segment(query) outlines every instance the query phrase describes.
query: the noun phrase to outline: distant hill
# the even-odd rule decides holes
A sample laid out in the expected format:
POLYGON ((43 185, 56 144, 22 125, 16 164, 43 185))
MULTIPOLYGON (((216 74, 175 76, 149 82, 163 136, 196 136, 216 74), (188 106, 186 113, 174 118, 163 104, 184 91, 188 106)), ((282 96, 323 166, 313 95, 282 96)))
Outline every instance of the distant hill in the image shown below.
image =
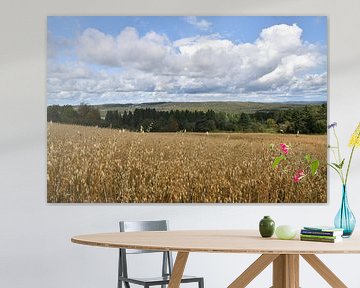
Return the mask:
POLYGON ((216 112, 222 112, 234 114, 249 113, 253 113, 257 111, 266 111, 285 110, 293 108, 298 108, 307 106, 326 104, 326 102, 295 102, 273 103, 249 102, 156 102, 152 103, 128 104, 112 104, 92 105, 99 109, 102 118, 104 118, 108 110, 116 110, 121 113, 125 111, 133 111, 136 109, 141 109, 152 108, 161 111, 179 110, 202 111, 212 110, 216 112))

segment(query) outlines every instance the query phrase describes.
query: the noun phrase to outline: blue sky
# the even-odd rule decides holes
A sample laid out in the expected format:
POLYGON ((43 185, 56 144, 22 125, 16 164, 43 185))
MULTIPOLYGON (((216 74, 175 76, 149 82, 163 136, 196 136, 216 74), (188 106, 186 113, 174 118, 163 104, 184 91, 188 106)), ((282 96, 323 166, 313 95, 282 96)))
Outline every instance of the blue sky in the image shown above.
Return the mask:
POLYGON ((168 101, 245 101, 268 102, 293 101, 327 101, 327 18, 311 16, 292 17, 258 16, 207 17, 197 16, 186 17, 162 16, 145 17, 103 16, 48 16, 48 67, 47 84, 48 104, 77 104, 83 101, 90 104, 111 103, 134 103, 168 101))

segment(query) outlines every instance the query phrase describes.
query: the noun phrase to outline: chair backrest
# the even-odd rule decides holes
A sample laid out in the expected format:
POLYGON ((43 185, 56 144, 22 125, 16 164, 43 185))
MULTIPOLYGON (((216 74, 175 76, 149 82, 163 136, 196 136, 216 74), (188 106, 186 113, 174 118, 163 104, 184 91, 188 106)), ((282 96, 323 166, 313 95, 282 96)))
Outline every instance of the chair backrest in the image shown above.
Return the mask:
MULTIPOLYGON (((158 220, 154 221, 121 221, 119 222, 120 228, 120 232, 127 232, 148 231, 167 231, 169 226, 167 220, 158 220)), ((132 254, 149 253, 153 253, 158 252, 160 251, 142 250, 130 249, 126 249, 126 254, 132 254)))
POLYGON ((157 220, 153 221, 121 221, 119 222, 120 226, 120 231, 123 232, 147 231, 167 231, 169 226, 167 220, 157 220))
MULTIPOLYGON (((162 276, 171 275, 172 271, 173 264, 173 260, 171 252, 167 251, 164 252, 162 251, 138 250, 134 249, 119 249, 119 276, 128 277, 127 266, 127 259, 126 255, 129 254, 152 253, 159 253, 159 252, 163 253, 162 270, 162 276)), ((156 221, 119 221, 120 228, 120 232, 126 232, 149 231, 167 231, 169 227, 167 220, 160 220, 156 221)), ((130 287, 128 283, 126 287, 130 287)))

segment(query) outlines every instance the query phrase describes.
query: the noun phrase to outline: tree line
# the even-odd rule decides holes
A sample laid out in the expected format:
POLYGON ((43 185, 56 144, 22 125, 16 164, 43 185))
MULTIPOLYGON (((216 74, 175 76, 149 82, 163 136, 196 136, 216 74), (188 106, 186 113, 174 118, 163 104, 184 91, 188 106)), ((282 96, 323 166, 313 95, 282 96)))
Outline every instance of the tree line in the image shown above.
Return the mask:
POLYGON ((104 119, 101 118, 99 109, 86 104, 82 104, 76 107, 69 105, 60 106, 56 105, 48 106, 47 111, 48 117, 48 121, 62 123, 125 129, 132 131, 159 132, 175 132, 179 131, 198 132, 218 132, 222 131, 235 132, 275 132, 290 133, 313 134, 322 134, 326 133, 327 127, 327 104, 305 106, 283 110, 260 110, 253 113, 247 113, 233 114, 222 112, 216 112, 212 110, 204 111, 175 110, 165 111, 159 111, 153 108, 137 109, 120 113, 116 110, 108 110, 104 119))

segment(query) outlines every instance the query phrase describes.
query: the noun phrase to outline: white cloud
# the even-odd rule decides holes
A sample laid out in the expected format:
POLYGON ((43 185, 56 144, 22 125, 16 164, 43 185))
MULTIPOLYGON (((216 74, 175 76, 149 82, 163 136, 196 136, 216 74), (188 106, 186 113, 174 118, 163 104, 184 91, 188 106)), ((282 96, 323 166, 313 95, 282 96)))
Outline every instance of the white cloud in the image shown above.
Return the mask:
POLYGON ((177 101, 184 98, 195 101, 199 96, 202 100, 206 94, 209 100, 219 100, 217 95, 224 95, 223 100, 236 100, 240 101, 254 99, 261 101, 273 100, 275 96, 308 95, 319 98, 327 94, 326 56, 319 46, 305 42, 301 39, 302 29, 296 25, 286 25, 282 24, 264 29, 253 43, 235 43, 216 34, 179 39, 172 42, 167 36, 151 31, 141 37, 135 28, 127 27, 115 37, 94 29, 87 29, 80 36, 77 43, 78 60, 73 62, 58 63, 49 60, 48 79, 48 87, 49 99, 68 97, 68 93, 73 93, 74 97, 93 99, 89 102, 135 102, 162 101, 177 101))
POLYGON ((86 29, 79 39, 77 49, 78 55, 82 60, 108 66, 115 66, 134 67, 140 70, 145 70, 154 69, 163 62, 169 54, 170 48, 168 45, 168 39, 164 36, 151 32, 140 38, 135 28, 127 27, 116 37, 105 34, 95 29, 86 29))
POLYGON ((275 25, 265 29, 263 29, 255 43, 258 48, 265 53, 270 57, 280 56, 284 53, 296 53, 303 44, 301 39, 302 29, 295 24, 291 25, 280 24, 282 25, 275 25))
POLYGON ((80 79, 89 78, 93 77, 93 74, 89 66, 84 63, 80 62, 68 62, 57 64, 56 62, 50 61, 48 63, 48 72, 49 78, 71 79, 80 79))
POLYGON ((325 93, 327 90, 327 73, 325 72, 321 74, 311 74, 304 76, 306 77, 298 78, 294 78, 289 88, 290 92, 295 94, 300 93, 304 92, 302 91, 307 91, 307 95, 312 95, 321 93, 325 93))
POLYGON ((74 42, 73 39, 69 39, 62 37, 57 37, 52 34, 51 31, 48 31, 47 36, 47 57, 50 59, 55 58, 60 54, 70 54, 73 46, 74 46, 74 42))
POLYGON ((290 55, 283 58, 281 60, 277 67, 272 71, 264 75, 255 81, 255 84, 263 85, 265 88, 270 89, 275 86, 275 87, 284 84, 288 83, 294 76, 298 71, 306 70, 307 68, 311 68, 315 66, 316 60, 310 53, 305 55, 290 55))
POLYGON ((212 25, 212 23, 203 19, 199 19, 195 16, 187 16, 189 17, 185 17, 185 21, 190 24, 194 26, 196 28, 200 30, 206 31, 210 29, 212 25))

